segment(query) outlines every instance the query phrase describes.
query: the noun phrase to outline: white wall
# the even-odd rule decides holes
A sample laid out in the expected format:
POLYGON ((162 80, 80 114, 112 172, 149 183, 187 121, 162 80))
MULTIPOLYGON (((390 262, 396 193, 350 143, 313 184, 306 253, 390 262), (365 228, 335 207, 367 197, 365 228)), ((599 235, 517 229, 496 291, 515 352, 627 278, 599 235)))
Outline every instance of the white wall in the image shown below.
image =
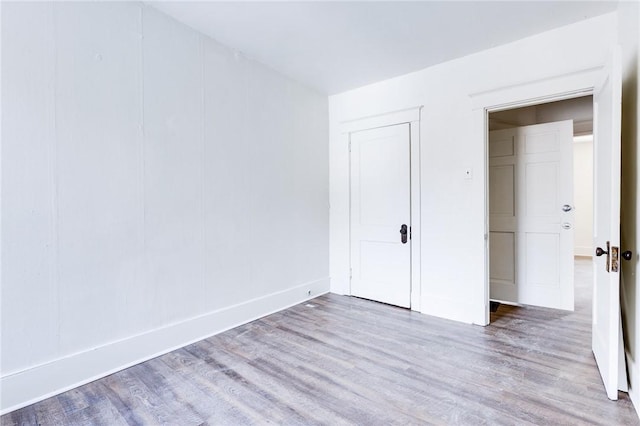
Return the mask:
POLYGON ((349 290, 349 194, 349 152, 340 136, 340 123, 346 120, 424 105, 421 115, 421 203, 422 247, 421 272, 422 312, 461 321, 483 323, 486 310, 473 301, 482 300, 485 289, 485 254, 484 145, 477 142, 483 127, 474 113, 474 97, 498 88, 510 88, 525 82, 543 80, 601 66, 609 49, 616 41, 617 15, 613 13, 558 29, 409 74, 330 97, 330 230, 330 267, 332 292, 348 294, 349 290), (473 180, 465 179, 465 168, 473 169, 473 180))
POLYGON ((327 98, 233 52, 210 39, 139 3, 2 3, 2 305, 1 370, 2 412, 19 406, 249 320, 328 291, 328 121, 327 98))
POLYGON ((574 254, 578 256, 592 256, 593 252, 593 144, 592 139, 589 141, 578 142, 573 144, 573 158, 574 166, 573 170, 574 202, 574 254))

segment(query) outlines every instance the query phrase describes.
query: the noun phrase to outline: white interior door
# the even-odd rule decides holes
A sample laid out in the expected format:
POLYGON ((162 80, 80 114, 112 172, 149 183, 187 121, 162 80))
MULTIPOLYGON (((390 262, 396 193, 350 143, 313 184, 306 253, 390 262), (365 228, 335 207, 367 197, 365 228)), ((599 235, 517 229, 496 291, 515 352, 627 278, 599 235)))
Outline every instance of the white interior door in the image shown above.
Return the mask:
POLYGON ((620 342, 619 338, 620 316, 619 289, 620 281, 619 270, 620 224, 620 183, 621 161, 620 141, 621 129, 621 69, 619 51, 616 51, 605 68, 602 78, 594 90, 594 246, 609 252, 593 258, 594 266, 594 289, 593 304, 592 349, 609 398, 613 400, 618 398, 619 382, 619 370, 620 342))
POLYGON ((518 128, 518 164, 520 172, 518 176, 518 227, 519 269, 518 274, 519 284, 519 301, 524 304, 569 310, 574 310, 574 264, 573 245, 574 241, 573 218, 573 122, 570 120, 518 128))
POLYGON ((491 298, 508 302, 570 310, 574 310, 573 255, 573 146, 573 122, 569 120, 528 126, 491 132, 489 145, 490 167, 490 254, 491 298))
POLYGON ((410 124, 399 124, 391 126, 357 132, 350 134, 351 160, 351 295, 404 307, 410 307, 411 281, 410 207, 410 124))

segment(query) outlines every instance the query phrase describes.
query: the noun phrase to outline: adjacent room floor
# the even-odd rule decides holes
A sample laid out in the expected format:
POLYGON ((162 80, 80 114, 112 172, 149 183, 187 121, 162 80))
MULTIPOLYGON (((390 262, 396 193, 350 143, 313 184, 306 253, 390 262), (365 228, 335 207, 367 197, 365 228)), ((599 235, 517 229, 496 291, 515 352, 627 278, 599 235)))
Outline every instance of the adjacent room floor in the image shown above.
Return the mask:
POLYGON ((640 424, 629 397, 621 392, 619 402, 608 401, 590 349, 590 261, 577 261, 575 313, 540 308, 500 306, 488 327, 460 324, 361 299, 329 294, 175 351, 2 417, 1 425, 24 424, 173 424, 188 425, 211 424, 430 424, 626 424, 640 424))

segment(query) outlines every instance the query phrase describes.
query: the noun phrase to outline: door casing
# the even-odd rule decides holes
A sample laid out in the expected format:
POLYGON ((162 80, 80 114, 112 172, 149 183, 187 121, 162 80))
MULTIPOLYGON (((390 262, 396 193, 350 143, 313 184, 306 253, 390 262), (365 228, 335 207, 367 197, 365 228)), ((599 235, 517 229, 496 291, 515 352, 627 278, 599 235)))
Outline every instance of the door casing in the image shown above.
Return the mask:
POLYGON ((474 323, 480 325, 488 325, 490 321, 489 299, 490 295, 489 258, 489 173, 489 138, 488 123, 489 113, 516 108, 592 95, 595 86, 602 71, 603 67, 596 67, 573 73, 525 83, 470 95, 472 102, 472 107, 474 118, 474 129, 473 136, 476 141, 484 147, 484 165, 483 169, 484 189, 484 209, 485 221, 484 238, 485 242, 484 259, 484 272, 483 281, 474 294, 474 323))
MULTIPOLYGON (((364 117, 353 120, 343 122, 340 129, 342 138, 345 144, 350 144, 351 133, 400 124, 409 124, 410 130, 410 167, 411 231, 411 310, 421 311, 421 284, 420 263, 421 235, 420 216, 421 212, 420 193, 420 114, 422 106, 371 116, 364 117)), ((351 253, 351 219, 349 219, 349 240, 350 248, 349 253, 351 253)), ((351 218, 351 204, 349 208, 349 218, 351 218)), ((352 259, 349 257, 349 265, 352 266, 352 259)), ((349 193, 349 202, 351 203, 351 193, 349 193)), ((349 191, 351 191, 351 182, 349 182, 349 191)), ((352 171, 349 170, 349 177, 352 171)), ((351 294, 351 288, 348 293, 351 294)))

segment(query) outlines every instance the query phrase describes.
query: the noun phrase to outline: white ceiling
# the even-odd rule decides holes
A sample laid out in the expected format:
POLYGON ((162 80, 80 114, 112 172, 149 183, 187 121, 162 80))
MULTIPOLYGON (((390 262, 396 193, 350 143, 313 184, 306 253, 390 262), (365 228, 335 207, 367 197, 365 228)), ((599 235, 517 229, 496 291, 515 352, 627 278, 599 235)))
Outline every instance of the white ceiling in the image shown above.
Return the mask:
POLYGON ((499 2, 438 1, 406 2, 391 1, 377 2, 148 2, 154 7, 224 44, 290 77, 330 95, 410 72, 545 31, 615 10, 618 2, 584 1, 521 1, 499 2))

